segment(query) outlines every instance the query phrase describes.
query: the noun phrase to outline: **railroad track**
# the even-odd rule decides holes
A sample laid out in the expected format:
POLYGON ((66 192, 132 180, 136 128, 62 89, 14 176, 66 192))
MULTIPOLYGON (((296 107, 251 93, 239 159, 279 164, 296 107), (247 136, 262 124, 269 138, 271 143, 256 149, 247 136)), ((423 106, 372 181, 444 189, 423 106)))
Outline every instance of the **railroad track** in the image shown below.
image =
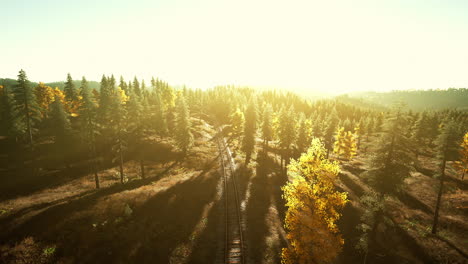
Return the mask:
POLYGON ((234 163, 229 149, 225 141, 224 137, 221 136, 221 132, 219 132, 219 136, 217 138, 224 180, 224 190, 225 212, 225 234, 224 263, 232 263, 230 264, 238 263, 243 264, 245 263, 244 244, 242 230, 242 226, 240 208, 240 202, 237 187, 234 163))

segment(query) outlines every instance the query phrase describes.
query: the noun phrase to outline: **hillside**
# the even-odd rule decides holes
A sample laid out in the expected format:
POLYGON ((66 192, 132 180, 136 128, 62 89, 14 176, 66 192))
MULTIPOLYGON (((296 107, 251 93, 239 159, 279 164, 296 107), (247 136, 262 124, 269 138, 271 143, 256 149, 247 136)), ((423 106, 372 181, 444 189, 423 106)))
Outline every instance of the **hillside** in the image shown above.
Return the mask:
POLYGON ((369 92, 349 93, 347 96, 351 98, 355 98, 362 99, 362 103, 367 104, 376 104, 388 107, 397 102, 404 102, 410 109, 418 111, 443 109, 452 108, 456 108, 464 111, 468 110, 468 88, 450 88, 445 90, 442 89, 438 90, 419 90, 403 91, 381 92, 369 92))

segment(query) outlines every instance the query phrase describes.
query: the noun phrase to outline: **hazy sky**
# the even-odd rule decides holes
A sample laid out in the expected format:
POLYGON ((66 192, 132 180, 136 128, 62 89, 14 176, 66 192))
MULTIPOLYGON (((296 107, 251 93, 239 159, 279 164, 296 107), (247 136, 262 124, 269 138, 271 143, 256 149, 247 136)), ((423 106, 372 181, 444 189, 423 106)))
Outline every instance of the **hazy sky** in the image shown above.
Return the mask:
POLYGON ((287 0, 282 1, 270 0, 131 0, 78 0, 0 0, 0 77, 16 78, 18 70, 24 68, 32 81, 51 81, 64 80, 69 71, 76 80, 84 75, 90 80, 100 80, 102 74, 122 75, 127 79, 136 75, 148 79, 152 76, 159 77, 173 84, 185 84, 191 87, 209 87, 221 84, 229 84, 306 89, 314 91, 341 92, 359 90, 377 90, 468 87, 468 1, 442 0, 343 0, 339 1, 287 0))

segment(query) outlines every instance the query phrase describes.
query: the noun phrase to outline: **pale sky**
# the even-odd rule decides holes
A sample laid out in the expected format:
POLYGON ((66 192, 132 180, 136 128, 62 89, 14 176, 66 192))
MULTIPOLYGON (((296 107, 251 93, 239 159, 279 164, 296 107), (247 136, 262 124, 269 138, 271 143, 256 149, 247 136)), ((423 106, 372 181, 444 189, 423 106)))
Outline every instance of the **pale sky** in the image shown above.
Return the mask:
POLYGON ((468 0, 340 0, 283 0, 131 0, 99 0, 0 0, 0 78, 15 78, 21 68, 25 69, 31 81, 63 81, 69 71, 75 80, 85 76, 90 80, 100 80, 102 74, 122 75, 128 80, 136 75, 149 81, 151 76, 159 77, 175 85, 185 84, 190 87, 204 88, 225 84, 278 87, 315 92, 344 92, 370 90, 416 89, 468 87, 468 0))

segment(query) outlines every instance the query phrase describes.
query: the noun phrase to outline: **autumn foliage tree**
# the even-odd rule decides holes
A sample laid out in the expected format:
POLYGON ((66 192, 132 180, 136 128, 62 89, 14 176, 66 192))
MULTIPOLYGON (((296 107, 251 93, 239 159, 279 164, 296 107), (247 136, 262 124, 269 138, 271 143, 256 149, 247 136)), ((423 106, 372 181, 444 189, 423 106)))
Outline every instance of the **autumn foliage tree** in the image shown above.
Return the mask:
POLYGON ((466 173, 468 173, 468 132, 464 135, 462 143, 460 144, 460 148, 459 152, 460 160, 455 162, 454 165, 461 175, 461 179, 463 180, 466 173))
POLYGON ((326 158, 326 150, 320 139, 314 138, 310 147, 298 160, 292 160, 288 168, 289 182, 282 189, 287 208, 285 219, 285 226, 290 246, 282 250, 282 263, 286 264, 301 263, 331 263, 341 250, 344 243, 336 223, 341 216, 340 211, 347 202, 347 194, 335 190, 334 183, 339 172, 339 164, 335 161, 331 161, 326 158))
POLYGON ((49 86, 46 86, 44 83, 40 82, 39 83, 34 89, 34 91, 36 98, 38 106, 40 107, 41 117, 46 119, 48 116, 49 111, 49 107, 55 99, 55 96, 54 89, 49 86))
POLYGON ((344 131, 344 127, 340 127, 337 132, 336 139, 334 145, 334 153, 341 157, 346 158, 344 159, 351 160, 356 154, 357 148, 356 135, 350 131, 344 131))

